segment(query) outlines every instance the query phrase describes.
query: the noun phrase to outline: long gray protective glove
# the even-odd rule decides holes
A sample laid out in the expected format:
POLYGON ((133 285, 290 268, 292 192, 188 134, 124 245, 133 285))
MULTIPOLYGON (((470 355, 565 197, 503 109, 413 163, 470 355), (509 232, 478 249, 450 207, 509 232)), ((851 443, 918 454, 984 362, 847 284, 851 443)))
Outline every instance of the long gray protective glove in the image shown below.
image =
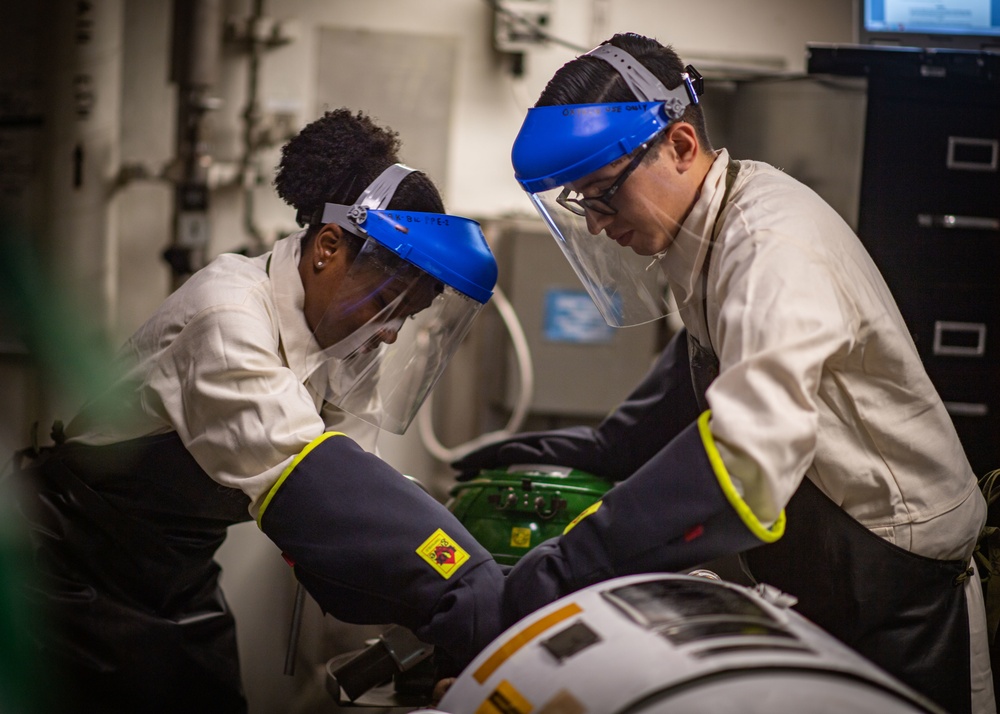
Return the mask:
POLYGON ((739 495, 715 447, 706 411, 629 478, 621 482, 573 521, 562 536, 547 540, 525 554, 507 574, 504 589, 504 626, 509 626, 531 612, 581 588, 614 577, 635 574, 676 571, 780 539, 785 529, 784 511, 774 525, 763 526, 739 495))
POLYGON ((297 578, 325 612, 347 622, 363 624, 397 624, 412 630, 420 640, 434 646, 451 660, 455 674, 501 631, 500 617, 503 571, 451 512, 411 481, 344 435, 329 434, 310 445, 276 484, 262 507, 258 522, 264 533, 293 561, 297 578))
POLYGON ((518 464, 550 464, 576 468, 613 481, 625 479, 650 459, 672 439, 697 418, 699 410, 690 375, 686 330, 682 329, 670 342, 642 381, 623 403, 595 428, 582 426, 549 431, 527 432, 482 447, 450 464, 459 473, 458 480, 474 478, 480 470, 518 464))

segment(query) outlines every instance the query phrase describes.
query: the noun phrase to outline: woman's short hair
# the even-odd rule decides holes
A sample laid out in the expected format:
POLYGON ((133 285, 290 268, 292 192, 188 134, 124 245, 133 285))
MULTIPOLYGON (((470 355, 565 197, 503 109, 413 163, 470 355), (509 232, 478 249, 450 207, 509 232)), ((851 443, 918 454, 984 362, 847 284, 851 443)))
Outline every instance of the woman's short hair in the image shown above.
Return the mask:
MULTIPOLYGON (((305 127, 284 145, 274 183, 278 195, 296 210, 300 223, 318 227, 325 202, 352 205, 367 186, 392 164, 399 162, 398 154, 400 143, 398 133, 387 127, 378 126, 367 114, 342 108, 328 112, 305 127)), ((388 207, 399 210, 444 213, 444 206, 439 191, 429 177, 419 171, 410 174, 400 183, 388 207)))

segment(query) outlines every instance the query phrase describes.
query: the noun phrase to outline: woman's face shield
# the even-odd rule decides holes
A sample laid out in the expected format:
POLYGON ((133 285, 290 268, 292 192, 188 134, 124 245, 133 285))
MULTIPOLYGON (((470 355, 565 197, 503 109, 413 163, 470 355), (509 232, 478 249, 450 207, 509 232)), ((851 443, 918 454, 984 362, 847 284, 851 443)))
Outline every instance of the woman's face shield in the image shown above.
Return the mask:
POLYGON ((402 435, 490 296, 497 276, 496 262, 477 222, 454 215, 387 209, 397 186, 414 170, 399 163, 387 168, 361 195, 353 206, 325 203, 322 223, 332 223, 364 242, 356 255, 352 255, 345 235, 344 249, 330 268, 335 270, 315 297, 327 308, 315 323, 313 352, 307 357, 308 382, 325 401, 376 426, 402 435))
POLYGON ((309 359, 309 382, 324 400, 376 426, 402 435, 473 323, 483 305, 395 255, 369 238, 344 274, 324 316, 313 333, 318 347, 309 359))
POLYGON ((409 317, 429 307, 436 296, 444 290, 441 283, 414 266, 393 255, 372 239, 367 239, 356 257, 351 260, 346 270, 337 277, 337 288, 329 299, 329 305, 314 331, 314 337, 318 345, 331 356, 343 359, 358 351, 371 352, 380 344, 394 341, 402 322, 409 317))
POLYGON ((402 435, 492 293, 496 278, 496 264, 477 222, 460 217, 442 214, 356 208, 327 204, 324 216, 364 242, 355 256, 346 248, 331 277, 332 291, 321 298, 327 306, 314 328, 315 348, 308 361, 309 383, 324 400, 376 426, 402 435))

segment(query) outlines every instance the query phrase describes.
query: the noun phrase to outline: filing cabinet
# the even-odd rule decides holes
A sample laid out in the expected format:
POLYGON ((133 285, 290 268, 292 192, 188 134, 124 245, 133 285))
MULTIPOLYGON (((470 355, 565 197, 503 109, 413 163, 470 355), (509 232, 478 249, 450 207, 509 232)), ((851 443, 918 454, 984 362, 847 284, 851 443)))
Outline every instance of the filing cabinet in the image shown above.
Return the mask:
POLYGON ((867 111, 859 203, 858 232, 894 295, 927 370, 948 409, 975 472, 980 476, 1000 465, 1000 183, 1000 55, 982 52, 830 47, 810 47, 810 72, 867 76, 867 111))

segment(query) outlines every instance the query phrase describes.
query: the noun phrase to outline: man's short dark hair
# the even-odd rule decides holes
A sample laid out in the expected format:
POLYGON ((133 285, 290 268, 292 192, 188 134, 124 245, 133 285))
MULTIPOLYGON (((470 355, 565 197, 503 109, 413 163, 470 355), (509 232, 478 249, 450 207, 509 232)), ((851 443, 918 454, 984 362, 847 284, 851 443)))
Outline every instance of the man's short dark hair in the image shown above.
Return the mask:
MULTIPOLYGON (((635 102, 637 98, 617 70, 600 58, 583 54, 562 66, 550 80, 534 106, 543 106, 596 103, 635 102)), ((603 44, 609 44, 625 51, 641 63, 669 89, 679 86, 682 80, 680 75, 685 72, 685 65, 672 47, 663 45, 656 40, 632 33, 615 34, 603 44)), ((703 151, 712 150, 701 105, 689 105, 681 119, 694 126, 703 151)))

